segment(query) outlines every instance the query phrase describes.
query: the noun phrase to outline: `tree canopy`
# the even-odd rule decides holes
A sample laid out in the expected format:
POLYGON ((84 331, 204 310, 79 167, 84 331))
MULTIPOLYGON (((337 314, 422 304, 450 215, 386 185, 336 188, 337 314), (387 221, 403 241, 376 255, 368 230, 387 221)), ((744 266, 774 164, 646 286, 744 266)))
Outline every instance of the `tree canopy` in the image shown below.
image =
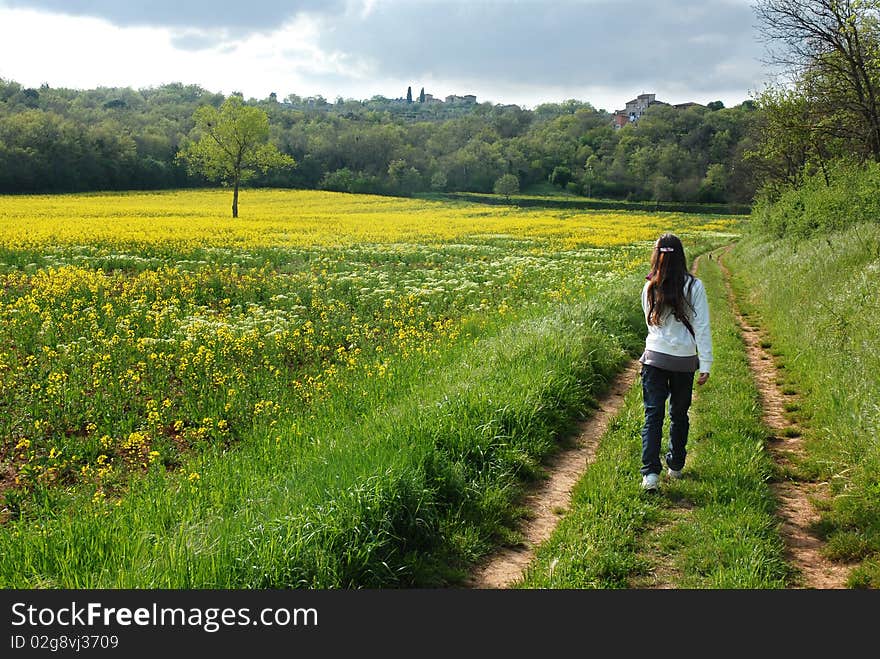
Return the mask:
POLYGON ((748 153, 764 179, 764 192, 777 197, 785 188, 799 185, 804 177, 819 174, 828 184, 830 167, 835 160, 880 161, 880 0, 760 0, 755 6, 760 32, 767 44, 769 61, 782 73, 783 82, 769 86, 757 97, 762 119, 755 147, 748 153))
POLYGON ((512 174, 504 174, 495 182, 493 190, 495 194, 504 196, 509 200, 510 196, 519 192, 519 181, 518 177, 512 174))
POLYGON ((266 172, 273 168, 292 167, 296 164, 291 156, 281 153, 275 145, 268 143, 269 131, 268 115, 261 109, 245 105, 241 96, 233 95, 224 101, 219 109, 209 105, 198 108, 193 115, 198 139, 189 143, 179 153, 180 158, 186 161, 191 171, 204 174, 208 179, 225 183, 233 186, 232 217, 238 217, 238 196, 241 183, 248 181, 259 171, 266 172))
MULTIPOLYGON (((551 177, 570 193, 617 199, 693 202, 709 197, 730 203, 750 203, 755 191, 751 162, 743 154, 755 147, 757 118, 762 112, 751 101, 725 108, 652 106, 637 123, 615 131, 609 113, 577 100, 542 104, 533 109, 490 103, 415 103, 379 97, 361 101, 290 95, 234 101, 238 106, 260 110, 268 119, 268 143, 296 161, 296 167, 248 168, 249 185, 394 194, 429 192, 492 192, 495 182, 506 172, 516 175, 524 192, 546 188, 551 177)), ((176 154, 207 132, 196 127, 196 110, 205 105, 219 112, 226 98, 195 86, 175 84, 146 89, 112 88, 77 90, 48 88, 26 89, 16 83, 0 80, 0 192, 23 192, 175 188, 205 185, 216 180, 235 184, 214 168, 194 168, 176 154)))
POLYGON ((750 227, 778 238, 830 234, 855 224, 878 221, 877 187, 880 180, 880 115, 878 111, 880 84, 880 0, 760 0, 755 7, 761 33, 767 41, 769 60, 781 75, 781 81, 768 86, 756 99, 759 118, 755 140, 745 154, 757 174, 759 183, 752 211, 750 227))

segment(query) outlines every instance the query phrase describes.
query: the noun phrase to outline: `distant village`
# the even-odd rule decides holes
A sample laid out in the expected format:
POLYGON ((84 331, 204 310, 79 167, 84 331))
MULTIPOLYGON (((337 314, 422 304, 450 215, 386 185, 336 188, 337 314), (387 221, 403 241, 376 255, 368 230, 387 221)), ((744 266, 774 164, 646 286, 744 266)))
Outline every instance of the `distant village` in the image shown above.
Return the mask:
POLYGON ((405 98, 394 99, 399 102, 404 102, 411 103, 416 102, 430 104, 439 104, 443 103, 452 104, 477 104, 477 97, 471 94, 465 95, 447 95, 443 100, 436 98, 431 94, 424 91, 423 87, 419 94, 414 97, 410 86, 407 90, 407 94, 405 98))
MULTIPOLYGON (((612 124, 615 129, 619 129, 628 124, 635 124, 649 107, 657 105, 670 106, 676 109, 685 109, 696 106, 703 107, 700 103, 690 102, 671 104, 657 100, 655 93, 642 93, 632 100, 627 102, 624 109, 615 111, 612 115, 612 124)), ((447 95, 444 100, 435 97, 431 94, 425 92, 423 88, 417 96, 413 97, 411 88, 407 88, 407 97, 394 99, 399 102, 437 104, 477 104, 477 97, 473 95, 447 95)))
MULTIPOLYGON (((390 99, 380 96, 373 97, 370 101, 400 106, 401 110, 418 104, 432 106, 445 111, 459 112, 467 106, 477 106, 477 96, 472 94, 459 95, 453 94, 447 95, 442 99, 426 92, 423 87, 416 95, 409 86, 405 96, 390 99)), ((643 93, 626 103, 624 109, 614 111, 611 115, 611 123, 615 131, 629 124, 636 124, 649 107, 660 105, 680 109, 695 107, 713 107, 694 102, 672 104, 656 99, 655 93, 643 93)), ((291 95, 284 102, 298 102, 308 107, 322 106, 327 107, 331 105, 322 97, 311 97, 304 99, 291 95)), ((405 111, 402 116, 418 116, 412 112, 405 111)), ((339 99, 337 105, 343 102, 339 99)))

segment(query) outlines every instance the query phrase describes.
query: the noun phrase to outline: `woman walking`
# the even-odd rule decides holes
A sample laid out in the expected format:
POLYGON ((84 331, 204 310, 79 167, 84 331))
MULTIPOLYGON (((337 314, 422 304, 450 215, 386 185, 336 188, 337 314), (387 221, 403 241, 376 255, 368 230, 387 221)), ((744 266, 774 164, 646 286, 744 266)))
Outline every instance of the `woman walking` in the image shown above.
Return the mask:
POLYGON ((669 449, 664 457, 670 478, 680 478, 685 464, 689 425, 688 411, 692 401, 694 375, 699 370, 698 385, 703 385, 708 380, 712 359, 712 347, 708 304, 705 289, 701 281, 689 273, 682 243, 674 234, 666 233, 656 241, 651 258, 651 271, 643 288, 641 298, 648 330, 644 352, 640 359, 645 419, 641 433, 642 443, 642 488, 653 492, 659 487, 662 466, 660 456, 662 432, 667 399, 669 403, 670 426, 669 449))

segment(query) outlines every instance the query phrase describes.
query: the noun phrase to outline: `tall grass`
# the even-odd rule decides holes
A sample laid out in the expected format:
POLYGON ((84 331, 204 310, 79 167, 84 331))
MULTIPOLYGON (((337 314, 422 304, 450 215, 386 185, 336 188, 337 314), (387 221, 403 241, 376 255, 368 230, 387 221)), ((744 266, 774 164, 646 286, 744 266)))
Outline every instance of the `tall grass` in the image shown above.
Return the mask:
POLYGON ((821 530, 827 539, 829 557, 862 562, 862 566, 852 572, 849 585, 880 587, 880 376, 880 353, 878 349, 880 323, 880 227, 875 220, 807 239, 789 238, 769 241, 763 233, 752 233, 733 250, 728 259, 738 294, 767 328, 774 348, 785 362, 786 386, 801 393, 801 418, 807 455, 801 469, 806 477, 831 483, 832 500, 822 515, 821 530))
POLYGON ((444 353, 427 378, 401 377, 414 388, 390 399, 383 393, 355 410, 329 402, 292 426, 245 438, 236 451, 210 450, 180 473, 153 469, 117 504, 78 500, 55 515, 11 524, 0 537, 0 573, 4 587, 337 587, 440 584, 461 575, 455 571, 486 550, 511 520, 510 506, 520 483, 574 421, 588 398, 600 390, 634 347, 634 317, 619 295, 608 289, 600 298, 529 317, 509 327, 489 328, 475 346, 444 353))

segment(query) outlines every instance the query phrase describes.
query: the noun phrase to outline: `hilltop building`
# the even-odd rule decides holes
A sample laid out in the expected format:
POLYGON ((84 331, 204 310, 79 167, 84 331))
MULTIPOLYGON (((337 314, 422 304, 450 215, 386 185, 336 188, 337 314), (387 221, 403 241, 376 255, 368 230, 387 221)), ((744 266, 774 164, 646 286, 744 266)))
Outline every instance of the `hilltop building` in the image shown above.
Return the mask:
MULTIPOLYGON (((615 129, 619 129, 628 124, 637 122, 648 108, 652 106, 659 105, 669 106, 670 104, 665 102, 656 100, 656 94, 651 94, 645 93, 626 103, 625 109, 616 111, 612 116, 612 124, 615 129)), ((701 106, 701 104, 692 102, 681 103, 671 106, 677 109, 685 109, 696 106, 701 106)))
POLYGON ((649 106, 656 105, 669 105, 661 101, 656 101, 656 94, 649 94, 641 94, 634 99, 626 103, 625 109, 616 111, 612 116, 613 126, 618 129, 629 123, 636 123, 649 106))
MULTIPOLYGON (((412 103, 418 102, 428 104, 458 104, 467 104, 472 105, 477 103, 477 96, 472 94, 464 95, 449 95, 445 97, 445 102, 442 98, 437 98, 432 94, 424 92, 424 101, 421 100, 421 94, 412 96, 412 103)), ((399 98, 393 100, 396 102, 408 102, 409 95, 407 98, 399 98)), ((408 90, 408 94, 411 94, 411 86, 408 90)))
POLYGON ((445 103, 457 103, 476 104, 476 100, 477 100, 475 95, 465 95, 461 96, 455 95, 448 95, 445 99, 445 103))

